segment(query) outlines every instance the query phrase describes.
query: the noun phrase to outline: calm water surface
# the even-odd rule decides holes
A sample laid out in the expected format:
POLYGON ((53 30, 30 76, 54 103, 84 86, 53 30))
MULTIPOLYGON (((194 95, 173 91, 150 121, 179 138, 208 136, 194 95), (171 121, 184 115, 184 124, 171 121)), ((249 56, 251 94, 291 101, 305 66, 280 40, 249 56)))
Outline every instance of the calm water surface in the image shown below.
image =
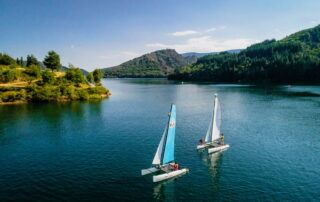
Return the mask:
POLYGON ((320 87, 312 86, 299 86, 261 87, 238 85, 226 85, 174 83, 159 79, 112 79, 103 82, 113 93, 110 99, 99 102, 77 102, 65 104, 35 104, 15 106, 0 106, 0 201, 16 200, 59 201, 154 200, 199 200, 205 201, 220 200, 320 200, 320 87), (163 131, 171 103, 175 103, 177 107, 176 159, 182 166, 190 168, 190 173, 177 179, 153 185, 151 177, 140 177, 140 170, 149 167, 163 131), (222 130, 225 135, 225 141, 232 146, 225 152, 209 156, 203 153, 197 153, 195 149, 198 140, 205 135, 210 118, 214 93, 218 93, 221 101, 222 109, 222 130))

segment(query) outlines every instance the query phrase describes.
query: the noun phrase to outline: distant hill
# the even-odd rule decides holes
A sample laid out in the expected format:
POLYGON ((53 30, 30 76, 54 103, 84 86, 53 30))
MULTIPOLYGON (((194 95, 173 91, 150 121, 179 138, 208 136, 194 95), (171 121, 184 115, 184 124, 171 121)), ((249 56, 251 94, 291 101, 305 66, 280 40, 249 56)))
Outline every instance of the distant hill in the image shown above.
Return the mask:
MULTIPOLYGON (((180 54, 184 57, 188 57, 194 56, 197 58, 199 58, 207 55, 214 54, 218 54, 222 52, 212 52, 206 53, 190 52, 186 52, 188 53, 184 53, 180 54)), ((234 53, 238 53, 242 50, 244 49, 234 49, 232 50, 223 51, 223 52, 234 53)))
POLYGON ((179 68, 188 64, 192 61, 183 57, 183 56, 179 54, 173 49, 163 49, 165 50, 160 50, 143 55, 121 64, 117 66, 101 69, 104 73, 105 77, 161 77, 165 77, 169 74, 173 73, 175 69, 179 68))
POLYGON ((223 53, 207 55, 200 58, 193 64, 179 69, 173 74, 169 76, 170 79, 189 80, 221 82, 237 82, 241 81, 248 82, 260 82, 283 83, 320 83, 320 24, 316 27, 300 31, 278 41, 274 39, 265 41, 252 45, 236 54, 232 54, 224 52, 223 53))

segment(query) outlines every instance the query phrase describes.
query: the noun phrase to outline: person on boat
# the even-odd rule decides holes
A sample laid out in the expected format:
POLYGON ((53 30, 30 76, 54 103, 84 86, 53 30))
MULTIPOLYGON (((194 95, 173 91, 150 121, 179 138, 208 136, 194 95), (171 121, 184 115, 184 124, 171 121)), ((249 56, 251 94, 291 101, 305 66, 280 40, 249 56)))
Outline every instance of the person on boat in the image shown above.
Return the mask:
POLYGON ((222 132, 220 139, 220 145, 224 145, 224 134, 222 132))
POLYGON ((201 138, 199 141, 199 145, 203 145, 204 144, 204 140, 201 138))
POLYGON ((179 164, 175 163, 173 166, 173 169, 174 171, 179 170, 179 164))
POLYGON ((179 164, 177 163, 171 163, 170 166, 170 170, 174 171, 179 170, 179 164))
POLYGON ((175 168, 175 163, 173 162, 174 163, 170 163, 170 169, 172 172, 175 168))

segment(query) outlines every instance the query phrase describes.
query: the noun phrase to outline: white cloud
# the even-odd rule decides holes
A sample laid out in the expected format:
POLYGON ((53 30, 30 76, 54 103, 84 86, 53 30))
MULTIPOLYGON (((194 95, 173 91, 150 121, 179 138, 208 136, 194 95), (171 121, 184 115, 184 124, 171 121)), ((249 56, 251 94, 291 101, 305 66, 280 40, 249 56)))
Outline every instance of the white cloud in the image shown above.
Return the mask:
POLYGON ((99 55, 97 59, 104 63, 107 62, 109 67, 112 66, 118 65, 122 63, 123 62, 130 60, 143 54, 141 54, 141 53, 129 51, 120 51, 116 52, 112 52, 106 53, 102 55, 99 55))
POLYGON ((228 50, 232 49, 245 48, 251 44, 259 42, 258 40, 245 38, 223 39, 215 39, 210 36, 202 36, 200 37, 190 38, 183 43, 172 44, 156 43, 146 44, 147 47, 156 48, 172 48, 176 50, 181 53, 184 52, 188 52, 192 51, 199 52, 222 51, 228 50))
POLYGON ((184 31, 179 31, 171 33, 171 35, 175 36, 179 36, 177 37, 182 36, 186 36, 191 35, 198 34, 198 32, 193 30, 186 30, 184 31))
POLYGON ((179 31, 171 33, 169 34, 176 37, 186 36, 195 35, 197 34, 198 35, 202 35, 206 34, 210 32, 214 32, 219 30, 223 30, 227 28, 227 27, 223 25, 221 26, 208 28, 208 29, 200 31, 192 30, 179 31))
POLYGON ((210 28, 204 31, 207 33, 209 32, 213 32, 217 30, 217 28, 214 27, 210 28))
POLYGON ((311 20, 310 23, 312 26, 316 26, 316 25, 320 24, 320 21, 318 20, 311 20))

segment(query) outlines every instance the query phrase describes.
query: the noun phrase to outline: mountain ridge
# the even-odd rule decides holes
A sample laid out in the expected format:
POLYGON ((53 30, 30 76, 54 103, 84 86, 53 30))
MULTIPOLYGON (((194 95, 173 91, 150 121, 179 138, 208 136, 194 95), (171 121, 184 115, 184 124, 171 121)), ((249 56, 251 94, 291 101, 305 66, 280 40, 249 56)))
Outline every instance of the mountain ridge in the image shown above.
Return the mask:
POLYGON ((174 70, 190 63, 190 62, 181 55, 177 53, 174 49, 162 49, 164 50, 159 50, 149 53, 143 55, 139 57, 135 58, 116 66, 101 69, 104 73, 104 77, 165 77, 169 74, 173 73, 174 70))

